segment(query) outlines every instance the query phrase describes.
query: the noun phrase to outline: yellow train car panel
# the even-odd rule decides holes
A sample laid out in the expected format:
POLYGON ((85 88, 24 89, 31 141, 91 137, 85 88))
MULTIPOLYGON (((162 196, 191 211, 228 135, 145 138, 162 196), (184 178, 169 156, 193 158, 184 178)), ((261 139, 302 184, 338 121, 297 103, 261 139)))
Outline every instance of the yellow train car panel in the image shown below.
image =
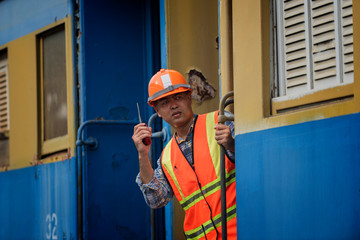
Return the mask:
POLYGON ((9 89, 9 108, 11 128, 9 132, 9 166, 6 170, 16 169, 50 161, 55 161, 59 160, 59 151, 64 151, 62 159, 69 156, 69 149, 73 156, 75 147, 74 96, 73 84, 72 57, 71 19, 69 17, 58 21, 43 28, 12 41, 0 47, 0 49, 7 49, 8 61, 9 89), (60 25, 65 25, 66 57, 66 78, 67 118, 67 135, 52 140, 45 144, 40 144, 43 142, 41 137, 42 133, 41 127, 42 121, 39 112, 42 108, 39 105, 39 98, 38 94, 41 90, 39 82, 38 69, 38 63, 37 36, 42 33, 60 25), (43 155, 52 153, 57 153, 54 158, 43 155), (42 157, 46 160, 41 161, 42 157), (33 140, 38 139, 38 141, 33 140))
POLYGON ((359 58, 359 37, 360 31, 359 11, 360 3, 357 1, 353 1, 353 6, 354 72, 354 79, 353 83, 344 85, 344 84, 323 90, 315 91, 292 98, 285 99, 277 98, 271 99, 270 91, 271 73, 271 60, 270 47, 272 43, 270 31, 270 14, 271 2, 264 0, 233 1, 233 42, 234 56, 233 60, 234 68, 235 107, 236 129, 236 134, 251 132, 270 128, 299 123, 312 120, 316 120, 359 112, 360 108, 360 89, 359 68, 355 68, 359 58))

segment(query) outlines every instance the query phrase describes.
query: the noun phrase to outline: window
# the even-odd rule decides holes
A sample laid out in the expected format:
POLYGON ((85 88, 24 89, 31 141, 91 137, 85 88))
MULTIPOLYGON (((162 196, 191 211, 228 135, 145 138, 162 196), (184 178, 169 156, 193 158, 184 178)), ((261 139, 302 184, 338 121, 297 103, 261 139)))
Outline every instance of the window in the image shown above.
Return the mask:
POLYGON ((67 102, 66 55, 65 40, 65 33, 64 24, 39 36, 39 50, 40 66, 41 112, 41 129, 42 155, 56 151, 62 150, 66 144, 63 144, 68 132, 67 115, 68 117, 67 102))
POLYGON ((8 81, 7 58, 7 50, 1 50, 0 53, 0 167, 5 167, 9 165, 9 128, 10 130, 9 123, 9 112, 8 81))
POLYGON ((276 0, 277 41, 276 45, 277 63, 277 84, 275 93, 275 97, 286 98, 293 96, 299 96, 316 91, 348 84, 353 82, 353 33, 352 0, 276 0))

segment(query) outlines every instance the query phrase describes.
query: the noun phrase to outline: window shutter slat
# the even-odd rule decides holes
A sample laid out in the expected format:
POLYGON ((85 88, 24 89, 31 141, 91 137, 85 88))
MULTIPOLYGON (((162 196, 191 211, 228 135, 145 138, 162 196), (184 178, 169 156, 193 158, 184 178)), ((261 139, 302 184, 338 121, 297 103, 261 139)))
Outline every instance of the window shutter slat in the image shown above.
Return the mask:
POLYGON ((287 28, 294 25, 304 23, 304 16, 302 15, 299 15, 295 16, 286 20, 285 21, 285 27, 287 28))
POLYGON ((345 71, 344 69, 345 74, 349 73, 353 73, 354 69, 353 63, 349 64, 345 64, 345 71))
POLYGON ((343 36, 348 36, 353 34, 353 26, 352 25, 350 26, 344 27, 343 30, 343 36))
POLYGON ((314 45, 319 44, 327 44, 332 41, 334 41, 335 37, 335 35, 334 31, 330 31, 332 32, 326 32, 320 35, 314 36, 313 37, 313 43, 314 45))
POLYGON ((5 89, 7 86, 7 85, 5 81, 1 81, 0 79, 0 92, 1 90, 1 89, 5 89))
POLYGON ((343 17, 347 17, 352 16, 352 4, 350 8, 349 6, 345 7, 343 5, 342 10, 343 8, 342 13, 343 17))
POLYGON ((8 117, 8 95, 7 76, 7 62, 3 59, 0 63, 0 133, 4 132, 9 130, 8 117))
MULTIPOLYGON (((334 58, 326 59, 325 61, 315 62, 314 65, 314 70, 315 72, 320 71, 322 71, 329 68, 335 68, 336 64, 336 61, 335 56, 334 58)), ((316 78, 315 79, 316 81, 316 78)))
POLYGON ((342 0, 341 3, 342 1, 342 6, 343 8, 348 7, 352 7, 352 0, 342 0))
POLYGON ((348 17, 344 17, 343 20, 343 25, 344 27, 349 26, 351 29, 352 27, 353 21, 352 16, 346 16, 348 17))
POLYGON ((327 5, 333 3, 333 0, 322 0, 318 1, 313 1, 312 6, 312 8, 316 8, 323 7, 325 5, 327 5))
POLYGON ((314 73, 315 77, 315 80, 321 80, 325 78, 336 76, 336 68, 334 67, 332 68, 331 68, 320 71, 314 73))
POLYGON ((303 14, 304 10, 304 6, 302 5, 300 5, 295 8, 294 8, 287 10, 286 11, 284 16, 286 20, 287 19, 293 17, 294 19, 298 19, 297 16, 303 14))
POLYGON ((298 7, 296 6, 302 5, 303 7, 303 0, 292 0, 294 1, 289 1, 284 3, 284 10, 289 10, 291 8, 298 7))
POLYGON ((302 58, 306 58, 306 52, 305 48, 303 48, 297 51, 293 52, 287 54, 286 59, 287 62, 302 58))
POLYGON ((343 39, 343 43, 344 45, 348 45, 353 44, 353 36, 351 35, 347 35, 349 36, 344 36, 343 39))
POLYGON ((331 32, 333 33, 335 28, 335 24, 334 22, 330 22, 325 24, 319 25, 319 27, 315 27, 313 31, 313 34, 316 36, 322 34, 326 34, 327 32, 331 32))
POLYGON ((304 68, 298 68, 300 69, 295 69, 291 71, 289 71, 289 73, 287 75, 288 82, 292 82, 290 81, 294 78, 300 77, 304 75, 306 75, 306 69, 304 68))
POLYGON ((292 61, 288 63, 288 68, 289 70, 294 69, 296 69, 302 67, 306 67, 306 59, 304 58, 300 59, 299 59, 295 61, 292 61))
POLYGON ((347 55, 354 53, 353 52, 353 45, 346 45, 348 46, 344 46, 344 54, 347 55))
POLYGON ((314 7, 314 3, 316 3, 316 1, 312 1, 312 18, 316 18, 326 14, 332 14, 334 12, 334 8, 333 1, 318 1, 321 3, 316 7, 314 7), (331 2, 331 4, 327 4, 330 2, 331 2))
POLYGON ((305 32, 305 25, 303 21, 302 23, 287 27, 285 31, 285 34, 286 36, 302 32, 305 32))
MULTIPOLYGON (((301 75, 301 76, 288 80, 288 84, 287 87, 290 88, 298 86, 304 85, 305 82, 306 84, 307 78, 306 80, 306 75, 301 75)), ((303 74, 306 74, 306 70, 305 73, 303 74)))
POLYGON ((334 49, 332 50, 331 50, 324 52, 321 51, 315 54, 314 55, 314 61, 315 63, 328 60, 329 59, 335 58, 336 57, 336 53, 334 49))
POLYGON ((289 35, 291 36, 286 37, 285 42, 286 46, 287 45, 295 43, 295 45, 300 41, 304 41, 305 37, 305 33, 304 32, 300 32, 300 33, 289 35))
POLYGON ((313 19, 313 27, 317 27, 317 26, 331 22, 335 21, 334 20, 332 16, 328 14, 322 16, 320 16, 316 18, 313 19))
POLYGON ((350 55, 346 55, 344 56, 344 60, 345 64, 353 64, 353 55, 352 54, 350 55))

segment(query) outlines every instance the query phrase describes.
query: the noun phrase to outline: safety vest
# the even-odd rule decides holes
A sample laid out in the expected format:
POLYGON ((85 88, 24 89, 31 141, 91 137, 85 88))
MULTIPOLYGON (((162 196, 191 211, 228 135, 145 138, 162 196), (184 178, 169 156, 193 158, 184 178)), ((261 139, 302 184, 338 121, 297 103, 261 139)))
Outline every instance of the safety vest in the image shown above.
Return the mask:
MULTIPOLYGON (((182 153, 174 137, 169 142, 163 150, 161 162, 163 170, 172 188, 175 195, 185 212, 184 231, 187 239, 221 239, 221 201, 220 178, 220 148, 215 139, 215 131, 214 127, 218 120, 218 111, 206 114, 199 115, 194 125, 193 144, 193 159, 194 163, 192 167, 182 153)), ((235 174, 235 165, 225 156, 226 178, 226 182, 227 190, 226 195, 227 205, 227 227, 228 239, 236 239, 236 197, 235 174)))

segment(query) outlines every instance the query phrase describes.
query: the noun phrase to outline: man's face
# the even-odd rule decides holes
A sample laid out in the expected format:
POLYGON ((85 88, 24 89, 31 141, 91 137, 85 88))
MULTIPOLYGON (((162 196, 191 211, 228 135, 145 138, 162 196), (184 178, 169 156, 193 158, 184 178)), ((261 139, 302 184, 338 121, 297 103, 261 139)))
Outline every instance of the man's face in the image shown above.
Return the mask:
POLYGON ((190 121, 192 120, 193 114, 191 105, 192 101, 190 92, 182 92, 176 94, 165 97, 155 102, 155 110, 159 116, 163 118, 167 123, 176 128, 182 127, 190 121))

